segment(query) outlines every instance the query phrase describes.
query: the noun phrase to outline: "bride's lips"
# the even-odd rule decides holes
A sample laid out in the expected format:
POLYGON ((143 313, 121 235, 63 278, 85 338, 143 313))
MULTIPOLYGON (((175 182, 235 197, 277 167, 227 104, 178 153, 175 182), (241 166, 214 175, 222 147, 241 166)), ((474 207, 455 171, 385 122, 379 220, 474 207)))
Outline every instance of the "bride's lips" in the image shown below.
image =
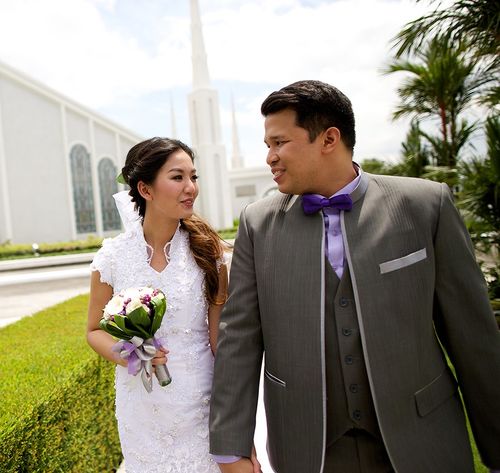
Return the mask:
POLYGON ((194 204, 194 199, 186 199, 182 201, 181 200, 181 204, 185 206, 185 207, 192 208, 194 204))

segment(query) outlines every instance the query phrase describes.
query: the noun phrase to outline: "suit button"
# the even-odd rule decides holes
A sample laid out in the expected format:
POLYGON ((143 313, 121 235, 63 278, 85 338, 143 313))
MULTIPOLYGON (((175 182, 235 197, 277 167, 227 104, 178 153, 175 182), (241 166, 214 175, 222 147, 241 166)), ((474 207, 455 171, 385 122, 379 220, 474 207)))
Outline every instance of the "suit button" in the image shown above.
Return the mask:
POLYGON ((353 393, 358 393, 359 391, 359 386, 356 384, 351 384, 349 387, 350 392, 353 393))
POLYGON ((352 414, 354 420, 358 421, 361 420, 362 415, 360 410, 354 410, 352 414))
POLYGON ((349 355, 345 356, 345 363, 351 365, 349 364, 353 364, 353 356, 349 355))
POLYGON ((345 336, 350 336, 352 333, 352 329, 348 328, 343 328, 342 330, 342 334, 345 336))
POLYGON ((343 308, 347 307, 349 303, 347 298, 343 297, 341 297, 339 301, 340 308, 341 307, 343 308))

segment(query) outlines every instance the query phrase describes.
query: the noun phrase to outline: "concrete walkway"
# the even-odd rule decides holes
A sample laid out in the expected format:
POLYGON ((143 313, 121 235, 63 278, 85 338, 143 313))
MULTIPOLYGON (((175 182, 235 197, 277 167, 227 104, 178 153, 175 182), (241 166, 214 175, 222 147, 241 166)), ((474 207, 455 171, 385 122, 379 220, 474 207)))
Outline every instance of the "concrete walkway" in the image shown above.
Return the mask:
MULTIPOLYGON (((89 254, 71 255, 33 258, 0 262, 0 300, 2 304, 2 311, 0 311, 0 327, 13 323, 23 317, 31 315, 39 311, 75 296, 89 292, 89 265, 94 253, 89 254)), ((255 436, 255 443, 259 460, 265 473, 273 473, 266 455, 266 427, 262 396, 262 385, 261 385, 257 416, 257 422, 255 436)), ((117 473, 126 473, 125 467, 123 463, 117 473)))
POLYGON ((0 299, 2 303, 2 311, 0 311, 0 327, 16 321, 23 317, 31 315, 39 311, 75 296, 89 292, 89 279, 90 273, 89 264, 94 254, 80 254, 6 261, 0 262, 0 299))

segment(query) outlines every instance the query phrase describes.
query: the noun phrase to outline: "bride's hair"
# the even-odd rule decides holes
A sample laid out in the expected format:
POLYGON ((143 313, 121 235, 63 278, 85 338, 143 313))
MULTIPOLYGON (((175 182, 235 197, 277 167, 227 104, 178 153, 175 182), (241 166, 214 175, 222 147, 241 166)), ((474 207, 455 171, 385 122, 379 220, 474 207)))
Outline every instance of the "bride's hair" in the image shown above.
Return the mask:
MULTIPOLYGON (((178 140, 166 138, 155 137, 136 144, 130 149, 127 155, 125 165, 122 169, 123 178, 130 188, 129 193, 142 220, 146 210, 146 200, 140 195, 137 184, 141 181, 147 184, 152 184, 156 177, 159 170, 173 153, 179 150, 184 151, 194 162, 194 152, 185 144, 178 140)), ((219 285, 219 279, 217 261, 222 259, 225 246, 223 241, 212 227, 197 215, 193 214, 191 217, 181 220, 181 227, 189 233, 190 247, 197 265, 205 272, 206 297, 210 304, 220 304, 225 301, 217 301, 219 285)))

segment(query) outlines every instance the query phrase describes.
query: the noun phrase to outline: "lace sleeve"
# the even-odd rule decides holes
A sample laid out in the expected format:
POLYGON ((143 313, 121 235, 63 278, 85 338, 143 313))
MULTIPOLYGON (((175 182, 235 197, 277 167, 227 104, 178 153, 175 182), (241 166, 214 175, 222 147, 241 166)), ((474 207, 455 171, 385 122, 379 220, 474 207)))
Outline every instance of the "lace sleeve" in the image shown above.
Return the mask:
POLYGON ((232 252, 228 251, 225 251, 222 257, 221 257, 216 260, 217 270, 219 272, 222 265, 226 265, 229 271, 232 256, 232 252))
POLYGON ((92 262, 90 266, 91 271, 99 271, 100 275, 100 281, 109 285, 113 287, 112 254, 112 239, 104 239, 102 246, 95 255, 92 262))

